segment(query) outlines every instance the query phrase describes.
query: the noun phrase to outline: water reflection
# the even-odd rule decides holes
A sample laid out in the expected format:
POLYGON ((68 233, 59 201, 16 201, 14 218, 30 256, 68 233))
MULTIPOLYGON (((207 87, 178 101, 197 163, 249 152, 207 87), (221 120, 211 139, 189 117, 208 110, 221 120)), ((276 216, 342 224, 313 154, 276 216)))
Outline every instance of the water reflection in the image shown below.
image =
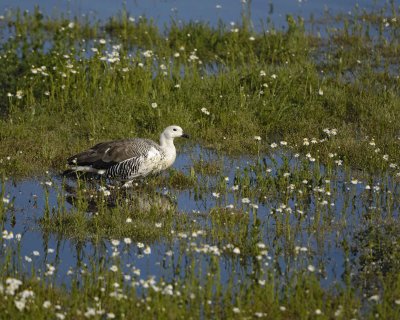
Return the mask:
POLYGON ((103 186, 99 188, 98 181, 92 181, 90 184, 91 188, 83 190, 79 192, 77 185, 67 181, 63 185, 64 189, 67 193, 65 198, 68 203, 73 206, 83 201, 87 202, 87 207, 86 211, 89 213, 97 213, 99 210, 99 206, 106 206, 109 208, 114 208, 118 206, 123 202, 132 210, 136 210, 144 212, 148 212, 155 209, 164 212, 172 210, 176 207, 176 202, 168 194, 164 194, 136 186, 129 188, 122 188, 110 186, 103 186))
MULTIPOLYGON (((233 159, 196 146, 185 149, 178 157, 175 167, 187 176, 196 167, 197 186, 181 190, 175 189, 149 190, 145 188, 134 188, 130 190, 111 190, 107 196, 96 187, 92 191, 82 192, 73 181, 63 181, 59 176, 51 176, 14 183, 5 181, 5 196, 8 200, 2 228, 22 235, 20 246, 25 271, 29 273, 31 264, 35 264, 44 273, 49 272, 49 265, 58 267, 52 281, 70 284, 73 277, 77 282, 86 273, 99 268, 109 269, 117 258, 122 262, 123 271, 143 280, 149 277, 171 281, 193 271, 190 266, 194 263, 197 270, 206 270, 214 262, 221 271, 221 282, 226 284, 230 281, 259 278, 261 274, 271 272, 283 286, 299 270, 314 272, 325 286, 366 278, 356 276, 368 272, 373 273, 384 272, 392 262, 384 252, 374 249, 370 256, 370 245, 384 241, 390 244, 392 232, 378 232, 373 223, 398 216, 399 206, 396 185, 389 176, 384 180, 371 176, 363 176, 339 167, 327 168, 280 150, 268 156, 257 158, 243 157, 233 159), (112 231, 105 237, 69 238, 66 233, 58 233, 41 227, 39 221, 47 213, 61 212, 60 217, 67 217, 77 212, 82 200, 86 204, 90 220, 100 211, 99 219, 126 214, 137 227, 135 235, 125 242, 124 237, 114 237, 112 231), (147 238, 140 234, 141 228, 164 230, 161 236, 147 238), (212 171, 199 162, 221 163, 221 170, 212 171)), ((122 234, 117 226, 125 227, 125 217, 112 226, 116 234, 122 234)), ((396 256, 397 246, 384 245, 396 256)))

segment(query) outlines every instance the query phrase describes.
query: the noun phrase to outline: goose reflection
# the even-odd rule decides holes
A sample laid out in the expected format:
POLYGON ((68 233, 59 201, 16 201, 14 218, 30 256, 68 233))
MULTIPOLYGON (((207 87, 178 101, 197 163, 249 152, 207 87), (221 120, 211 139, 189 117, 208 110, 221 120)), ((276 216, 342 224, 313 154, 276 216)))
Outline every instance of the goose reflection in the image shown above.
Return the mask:
POLYGON ((166 212, 177 209, 176 208, 177 203, 173 196, 152 190, 148 190, 143 186, 136 188, 122 188, 98 186, 97 187, 89 182, 86 186, 87 188, 78 187, 77 185, 71 185, 65 182, 64 184, 64 188, 67 193, 66 198, 67 203, 75 207, 80 207, 82 203, 85 203, 87 213, 97 213, 101 207, 115 208, 121 206, 132 210, 144 212, 149 212, 152 210, 156 210, 159 212, 166 212))

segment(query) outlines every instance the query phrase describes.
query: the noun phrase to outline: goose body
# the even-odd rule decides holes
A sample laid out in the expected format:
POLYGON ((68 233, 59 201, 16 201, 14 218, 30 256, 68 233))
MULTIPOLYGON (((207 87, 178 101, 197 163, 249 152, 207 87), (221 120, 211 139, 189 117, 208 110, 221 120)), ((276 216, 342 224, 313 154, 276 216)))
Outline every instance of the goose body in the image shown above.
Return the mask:
POLYGON ((101 175, 110 178, 115 178, 124 181, 131 181, 137 178, 144 177, 150 174, 157 173, 168 168, 174 163, 176 156, 176 150, 173 142, 174 138, 181 137, 188 138, 188 135, 184 133, 181 127, 173 125, 166 128, 160 136, 160 144, 148 139, 137 138, 116 140, 99 143, 87 150, 70 157, 67 161, 69 167, 68 172, 88 172, 101 175))

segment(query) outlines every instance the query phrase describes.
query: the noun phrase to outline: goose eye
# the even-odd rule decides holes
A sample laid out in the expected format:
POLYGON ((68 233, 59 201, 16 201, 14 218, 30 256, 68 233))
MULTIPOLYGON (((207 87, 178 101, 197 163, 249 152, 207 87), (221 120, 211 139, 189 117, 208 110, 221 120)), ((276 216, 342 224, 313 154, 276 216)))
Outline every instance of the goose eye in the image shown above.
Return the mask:
POLYGON ((173 131, 177 131, 176 127, 175 129, 174 127, 173 131))

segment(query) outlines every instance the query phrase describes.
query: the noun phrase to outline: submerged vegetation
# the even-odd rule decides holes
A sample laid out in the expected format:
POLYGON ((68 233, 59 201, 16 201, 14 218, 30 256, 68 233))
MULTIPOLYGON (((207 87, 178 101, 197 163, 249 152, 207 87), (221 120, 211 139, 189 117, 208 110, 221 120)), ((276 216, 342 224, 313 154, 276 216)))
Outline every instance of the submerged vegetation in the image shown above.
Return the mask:
POLYGON ((131 319, 228 318, 303 319, 396 319, 400 317, 399 233, 400 125, 400 29, 399 10, 393 2, 375 13, 355 8, 351 15, 325 16, 319 20, 287 17, 287 26, 281 30, 266 22, 259 31, 253 28, 245 5, 242 22, 212 26, 203 22, 172 22, 161 31, 150 19, 133 17, 126 11, 106 21, 91 21, 80 18, 48 17, 40 12, 11 11, 0 17, 0 169, 0 214, 2 231, 0 257, 0 314, 16 319, 131 319), (68 156, 99 141, 132 136, 155 138, 162 128, 177 123, 193 136, 191 145, 180 145, 176 167, 161 175, 138 181, 129 191, 107 186, 108 181, 74 180, 59 177, 68 156), (41 238, 42 248, 33 247, 41 238))

